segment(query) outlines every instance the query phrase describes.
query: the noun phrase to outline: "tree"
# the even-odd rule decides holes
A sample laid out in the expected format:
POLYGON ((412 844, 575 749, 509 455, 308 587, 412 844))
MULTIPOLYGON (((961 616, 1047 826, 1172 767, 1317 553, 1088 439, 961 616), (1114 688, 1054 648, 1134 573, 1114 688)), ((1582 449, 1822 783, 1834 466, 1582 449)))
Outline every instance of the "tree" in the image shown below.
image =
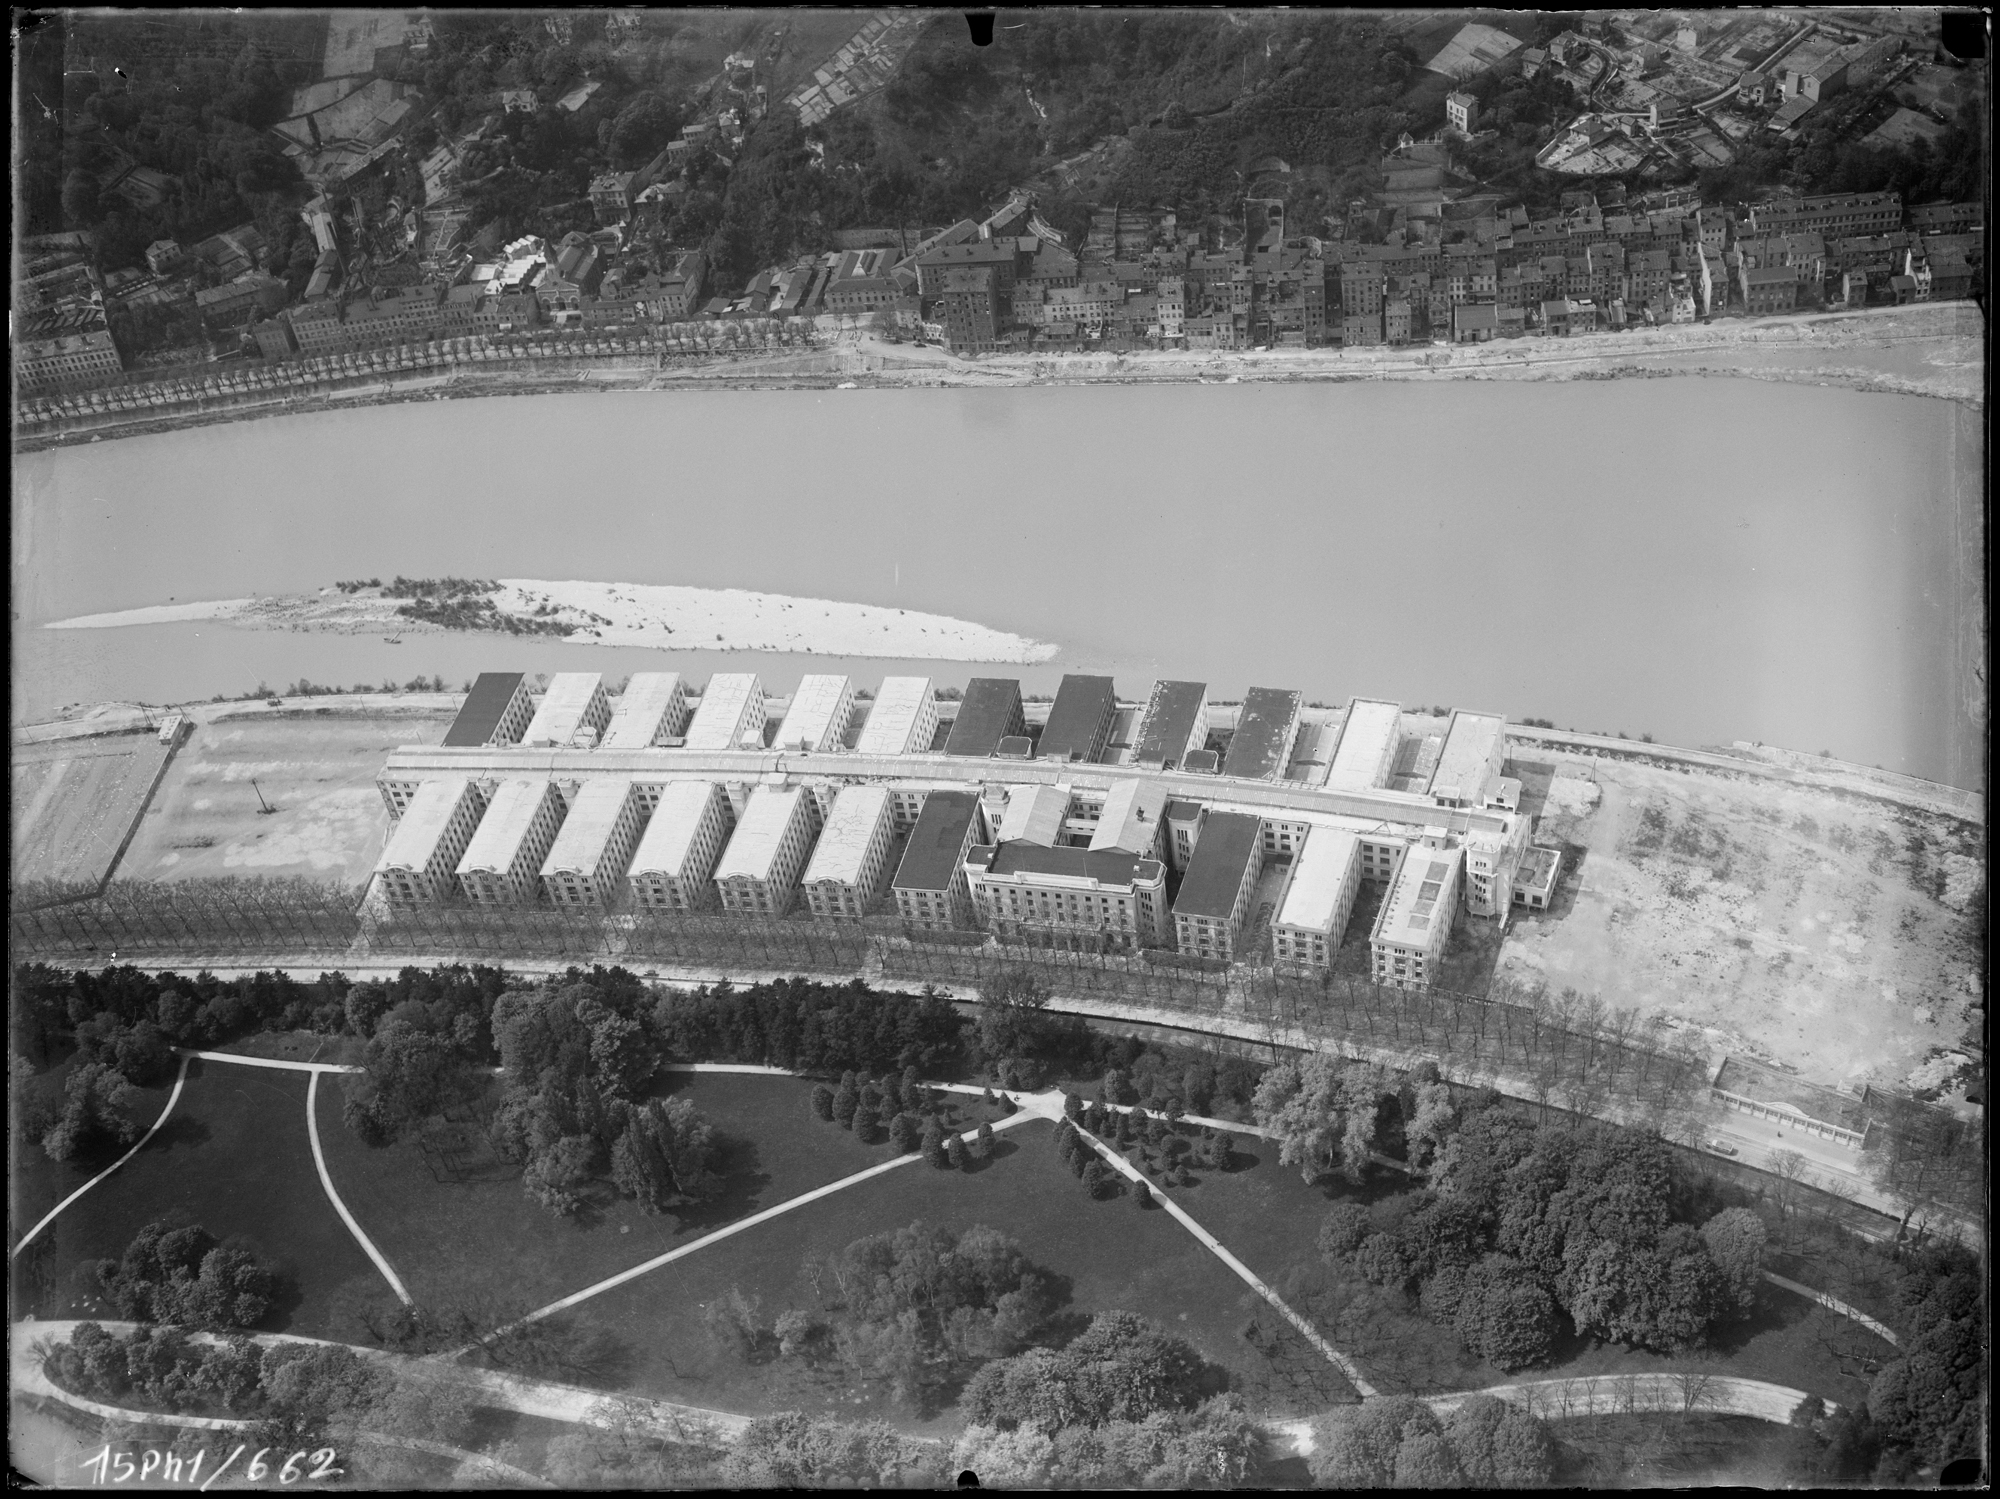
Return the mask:
POLYGON ((858 1102, 851 1119, 851 1127, 857 1138, 865 1142, 871 1141, 878 1124, 877 1114, 875 1104, 864 1098, 858 1102))
POLYGON ((1283 1062, 1267 1071, 1253 1099, 1257 1122, 1278 1137, 1280 1162, 1298 1167, 1308 1182, 1335 1168, 1357 1183, 1364 1175, 1373 1146, 1377 1113, 1381 1100, 1392 1092, 1386 1070, 1376 1065, 1348 1062, 1327 1053, 1314 1053, 1300 1060, 1283 1062))
POLYGON ((968 1153, 962 1138, 954 1133, 946 1140, 946 1153, 949 1166, 953 1169, 965 1170, 968 1160, 968 1153))
POLYGON ((1516 1262, 1496 1254, 1465 1270, 1453 1311, 1453 1323, 1469 1351, 1507 1372, 1545 1362, 1551 1356, 1558 1331, 1557 1311, 1553 1296, 1516 1262))
POLYGON ((859 1096, 850 1076, 843 1078, 833 1100, 833 1117, 844 1127, 851 1129, 859 1106, 859 1096))
POLYGON ((114 1067, 102 1062, 78 1062, 65 1082, 66 1103, 62 1113, 41 1139, 44 1150, 52 1160, 65 1161, 87 1157, 99 1151, 130 1145, 140 1134, 139 1128, 120 1112, 130 1100, 131 1088, 114 1067))
POLYGON ((920 1147, 927 1162, 936 1168, 943 1169, 950 1164, 944 1142, 944 1132, 934 1115, 925 1124, 920 1147))
POLYGON ((814 1084, 810 1097, 811 1108, 814 1115, 822 1121, 831 1122, 834 1117, 834 1107, 835 1093, 826 1084, 814 1084))
POLYGON ((1086 1165, 1082 1175, 1083 1184, 1091 1197, 1099 1200, 1115 1195, 1117 1191, 1117 1178, 1101 1160, 1092 1159, 1086 1165))
POLYGON ((1317 1237, 1317 1247, 1322 1258, 1330 1265, 1341 1265, 1350 1260, 1360 1248, 1370 1230, 1371 1222, 1367 1206, 1359 1201, 1343 1200, 1335 1204, 1323 1221, 1317 1237))
POLYGON ((972 1153, 975 1159, 983 1161, 991 1158, 994 1147, 994 1133, 990 1122, 982 1120, 976 1129, 972 1153))
POLYGON ((1395 1484, 1397 1455, 1409 1436, 1439 1436, 1443 1427, 1425 1404, 1404 1395, 1353 1406, 1341 1407, 1319 1418, 1314 1425, 1314 1449, 1307 1462, 1316 1485, 1323 1487, 1386 1487, 1395 1484))
POLYGON ((884 1422, 846 1423, 830 1418, 789 1412, 753 1421, 732 1446, 718 1473, 722 1484, 732 1487, 783 1488, 861 1487, 895 1487, 927 1479, 934 1484, 944 1479, 938 1455, 930 1446, 905 1438, 884 1422))
POLYGON ((1475 1487, 1546 1488, 1555 1476, 1556 1445, 1545 1424, 1529 1413, 1488 1395, 1473 1395, 1445 1417, 1444 1431, 1467 1483, 1475 1487))
POLYGON ((711 1200, 725 1185, 717 1169, 722 1151, 712 1126, 688 1098, 652 1099, 637 1107, 626 1107, 624 1125, 612 1147, 612 1180, 619 1190, 636 1198, 644 1211, 650 1214, 688 1204, 711 1200))
POLYGON ((1416 1171, 1427 1171, 1434 1165, 1455 1124, 1455 1116, 1448 1087, 1439 1080, 1417 1082, 1413 1090, 1413 1112, 1405 1128, 1406 1153, 1409 1165, 1416 1171))
POLYGON ((892 1120, 889 1127, 891 1143, 899 1155, 911 1154, 918 1149, 921 1136, 917 1121, 909 1113, 898 1113, 892 1120))
POLYGON ((1747 1317, 1754 1311, 1762 1280, 1762 1257, 1766 1236, 1763 1220, 1748 1209, 1738 1207, 1721 1210, 1701 1227, 1701 1235, 1728 1288, 1736 1316, 1747 1317))
POLYGON ((1152 1207, 1154 1195, 1150 1186, 1146 1181, 1140 1180, 1134 1184, 1134 1200, 1138 1207, 1144 1209, 1152 1207))

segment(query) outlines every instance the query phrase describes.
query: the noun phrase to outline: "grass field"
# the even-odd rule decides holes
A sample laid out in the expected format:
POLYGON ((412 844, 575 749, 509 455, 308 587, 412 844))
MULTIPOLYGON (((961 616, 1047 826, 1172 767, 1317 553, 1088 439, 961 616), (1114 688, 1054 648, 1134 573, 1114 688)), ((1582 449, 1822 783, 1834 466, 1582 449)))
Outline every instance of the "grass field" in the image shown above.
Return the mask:
MULTIPOLYGON (((15 1089, 10 1100, 14 1122, 10 1130, 9 1201, 13 1237, 23 1234, 65 1197, 115 1161, 122 1151, 112 1150, 83 1162, 59 1163, 50 1160, 36 1139, 21 1124, 36 1103, 52 1114, 66 1101, 62 1087, 74 1064, 72 1059, 15 1089)), ((171 1076, 158 1086, 133 1090, 125 1114, 144 1131, 157 1119, 173 1086, 171 1076)))
POLYGON ((438 742, 449 721, 447 716, 416 714, 343 716, 335 698, 332 715, 307 719, 237 719, 197 726, 182 747, 146 813, 119 872, 126 879, 168 879, 224 876, 303 877, 359 883, 368 876, 383 847, 389 821, 375 781, 390 751, 405 744, 438 742))
POLYGON ((42 879, 97 884, 110 872, 113 858, 141 810, 168 749, 150 732, 15 746, 11 772, 14 878, 18 884, 42 879))
POLYGON ((1558 1483, 1581 1489, 1736 1487, 1755 1489, 1790 1487, 1781 1456, 1788 1431, 1754 1418, 1703 1414, 1675 1415, 1589 1416, 1560 1422, 1555 1429, 1561 1449, 1558 1483))
POLYGON ((304 1116, 307 1077, 197 1061, 191 1063, 184 1093, 167 1125, 118 1173, 74 1203, 42 1235, 50 1244, 16 1290, 22 1307, 45 1319, 112 1315, 97 1300, 87 1272, 92 1261, 118 1256, 140 1227, 157 1218, 198 1224, 220 1239, 236 1238, 284 1277, 290 1290, 260 1329, 336 1337, 345 1305, 394 1306, 392 1293, 328 1204, 314 1168, 304 1116))
POLYGON ((755 1413, 791 1408, 888 1417, 910 1430, 945 1429, 948 1420, 920 1421, 878 1392, 851 1388, 845 1377, 780 1359, 752 1366, 715 1344, 703 1326, 702 1309, 737 1288, 756 1301, 766 1324, 785 1309, 817 1305, 803 1268, 806 1260, 835 1253, 857 1238, 922 1220, 957 1230, 984 1223, 1014 1237, 1031 1259, 1058 1278, 1075 1325, 1099 1310, 1126 1309, 1153 1318, 1244 1379, 1254 1375, 1256 1356, 1237 1336, 1263 1302, 1163 1211, 1138 1209, 1129 1196, 1093 1203, 1053 1154, 1051 1126, 1036 1122, 1004 1133, 992 1160, 974 1171, 952 1172, 915 1164, 836 1194, 596 1298, 564 1316, 571 1326, 600 1331, 617 1350, 601 1371, 603 1381, 665 1399, 755 1413))

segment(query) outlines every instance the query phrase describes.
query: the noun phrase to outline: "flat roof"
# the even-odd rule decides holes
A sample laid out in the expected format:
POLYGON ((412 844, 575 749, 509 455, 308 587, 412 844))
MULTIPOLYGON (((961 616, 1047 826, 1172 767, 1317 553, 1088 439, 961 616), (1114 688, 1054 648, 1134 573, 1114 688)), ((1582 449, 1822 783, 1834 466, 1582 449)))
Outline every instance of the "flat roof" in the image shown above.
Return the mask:
POLYGON ((523 837, 527 834, 546 797, 556 794, 552 781, 515 779, 500 782, 458 865, 458 872, 486 869, 505 872, 511 870, 523 837))
POLYGON ((1038 758, 1071 761, 1092 761, 1099 752, 1116 706, 1114 680, 1110 677, 1065 674, 1061 680, 1037 749, 1038 758))
POLYGON ((856 746, 857 753, 891 755, 929 750, 928 744, 912 746, 908 741, 923 708, 932 698, 931 679, 920 676, 892 676, 884 679, 870 709, 856 746))
POLYGON ((699 780, 672 781, 665 786, 634 855, 629 873, 658 872, 678 875, 683 871, 695 836, 712 801, 721 794, 718 783, 699 780))
POLYGON ((1261 836, 1260 818, 1244 813, 1210 812, 1196 844, 1172 911, 1176 916, 1187 915, 1227 920, 1233 914, 1246 867, 1257 849, 1261 836))
POLYGON ((1008 800, 1001 832, 1004 843, 1022 841, 1047 847, 1055 844, 1060 836, 1071 798, 1069 788, 1050 784, 1013 785, 1007 788, 1008 800))
MULTIPOLYGON (((1428 945, 1433 926, 1440 917, 1439 907, 1447 901, 1450 885, 1461 856, 1460 849, 1444 850, 1413 847, 1404 859, 1393 886, 1383 906, 1372 936, 1379 940, 1420 947, 1428 945)), ((1450 912, 1447 904, 1441 916, 1448 919, 1450 912)))
POLYGON ((1325 785, 1333 790, 1365 790, 1382 786, 1392 768, 1400 733, 1401 706, 1387 701, 1358 699, 1351 701, 1325 785))
POLYGON ((919 818, 909 838, 892 885, 896 890, 941 891, 949 889, 967 843, 967 834, 977 813, 977 797, 970 792, 932 791, 927 795, 919 818))
POLYGON ((604 749, 643 749, 651 746, 658 735, 664 718, 681 688, 681 674, 673 672, 639 672, 632 675, 617 703, 600 744, 604 749))
POLYGON ((783 787, 760 785, 753 789, 745 810, 712 876, 718 881, 733 876, 746 876, 759 880, 768 878, 784 837, 801 810, 802 800, 810 794, 803 786, 783 787))
POLYGON ((868 847, 889 810, 890 791, 886 786, 876 784, 843 787, 837 794, 803 876, 803 883, 833 879, 850 885, 859 879, 868 847))
POLYGON ((987 872, 997 876, 1020 874, 1053 876, 1093 880, 1105 885, 1128 887, 1138 878, 1157 878, 1158 862, 1119 850, 1094 850, 1072 847, 1053 847, 1009 841, 993 849, 986 863, 987 872))
POLYGON ((549 744, 568 746, 579 728, 594 696, 601 689, 602 675, 595 672, 561 672, 552 675, 549 686, 523 735, 523 744, 549 744))
POLYGON ((1492 762, 1503 741, 1506 721, 1502 715, 1454 711, 1448 724, 1445 741, 1427 789, 1429 795, 1470 802, 1478 800, 1487 776, 1495 771, 1492 762))
POLYGON ((1289 734, 1298 717, 1302 695, 1295 690, 1252 687, 1247 692, 1222 770, 1223 775, 1256 779, 1274 779, 1282 773, 1289 734))
POLYGON ((1360 851, 1360 841, 1355 832, 1317 825, 1310 830, 1293 867, 1292 876, 1274 924, 1326 933, 1330 931, 1338 909, 1341 893, 1351 879, 1360 851))
POLYGON ((1117 783, 1108 793, 1089 847, 1094 851, 1117 850, 1137 854, 1150 852, 1163 821, 1168 798, 1164 789, 1152 782, 1127 778, 1117 783))
POLYGON ((973 678, 968 683, 944 751, 948 755, 981 757, 990 756, 1013 725, 1020 711, 1020 687, 1017 679, 973 678))
POLYGON ((738 748, 739 730, 747 704, 763 695, 761 684, 756 674, 723 673, 710 677, 686 735, 686 747, 690 749, 716 750, 738 748))
MULTIPOLYGON (((845 721, 835 725, 835 717, 852 702, 849 676, 834 674, 804 675, 792 699, 775 742, 778 748, 820 750, 833 732, 845 733, 845 721)), ((836 735, 831 747, 837 749, 841 747, 836 735)))
POLYGON ((428 863, 440 838, 471 786, 470 778, 446 777, 422 782, 389 837, 376 867, 377 871, 394 868, 423 869, 428 863))
POLYGON ((442 742, 446 747, 475 747, 487 744, 524 679, 523 673, 489 673, 478 676, 442 742))
POLYGON ((1171 821, 1179 821, 1197 818, 1201 815, 1204 803, 1183 799, 1171 799, 1166 805, 1164 816, 1171 821))
POLYGON ((546 875, 567 871, 588 875, 597 872, 610 838, 633 793, 633 782, 626 778, 609 779, 597 778, 586 780, 578 790, 539 873, 546 875))
POLYGON ((1180 759, 1205 708, 1206 683, 1179 681, 1160 681, 1155 684, 1146 708, 1133 758, 1136 763, 1163 762, 1168 769, 1178 769, 1180 759))

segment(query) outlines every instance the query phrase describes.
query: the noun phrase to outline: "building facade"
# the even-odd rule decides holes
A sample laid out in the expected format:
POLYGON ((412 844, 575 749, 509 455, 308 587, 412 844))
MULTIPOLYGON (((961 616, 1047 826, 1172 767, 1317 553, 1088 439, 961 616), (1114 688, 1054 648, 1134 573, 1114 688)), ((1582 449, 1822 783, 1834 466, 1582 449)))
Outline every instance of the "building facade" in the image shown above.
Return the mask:
POLYGON ((906 923, 921 929, 948 929, 966 926, 969 904, 965 860, 981 829, 976 795, 965 791, 935 791, 927 796, 891 884, 899 915, 906 923))
POLYGON ((1274 959, 1326 969, 1338 953, 1362 880, 1360 838, 1346 830, 1322 826, 1311 829, 1295 862, 1286 891, 1271 924, 1274 959))
POLYGON ((625 888, 625 876, 646 822, 645 801, 637 786, 629 780, 593 779, 580 785, 539 873, 546 899, 558 906, 611 907, 625 888))
POLYGON ((1371 938, 1371 975, 1375 983, 1385 987, 1428 988, 1435 980, 1456 911, 1462 861, 1460 849, 1441 847, 1441 841, 1427 837, 1405 857, 1380 911, 1371 938))
POLYGON ((707 906, 713 872, 736 821, 732 805, 720 784, 699 780, 669 782, 660 793, 630 864, 628 881, 635 904, 643 910, 683 913, 698 911, 707 906))
POLYGON ((1227 960, 1236 955, 1244 921, 1264 864, 1260 819, 1244 813, 1210 812, 1202 820, 1172 912, 1178 950, 1186 956, 1227 960))
POLYGON ((402 906, 444 904, 458 895, 456 868, 479 823, 485 806, 483 794, 469 777, 449 777, 422 781, 411 795, 389 838, 374 871, 375 887, 391 905, 402 906))
POLYGON ((541 893, 540 873, 566 815, 562 797, 554 782, 522 780, 504 780, 496 789, 455 872, 468 899, 477 905, 523 905, 536 903, 541 893))
POLYGON ((786 915, 792 904, 801 874, 813 849, 820 825, 818 804, 804 787, 757 786, 712 876, 725 912, 774 919, 786 915))
POLYGON ((858 919, 866 915, 881 890, 896 829, 889 789, 881 785, 844 786, 837 794, 801 881, 813 915, 833 919, 858 919))
POLYGON ((734 749, 754 740, 755 747, 762 747, 768 710, 764 690, 756 674, 728 674, 711 675, 686 732, 686 748, 700 750, 734 749))
POLYGON ((610 722, 611 708, 599 673, 583 672, 555 673, 522 738, 523 746, 536 748, 595 747, 610 722))

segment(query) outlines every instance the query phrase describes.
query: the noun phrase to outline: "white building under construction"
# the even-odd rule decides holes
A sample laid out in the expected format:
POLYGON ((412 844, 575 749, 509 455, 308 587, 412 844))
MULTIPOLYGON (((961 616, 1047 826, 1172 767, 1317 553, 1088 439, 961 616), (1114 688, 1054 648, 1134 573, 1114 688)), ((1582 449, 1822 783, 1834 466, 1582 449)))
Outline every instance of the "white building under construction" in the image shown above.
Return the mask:
POLYGON ((879 893, 887 872, 895 828, 889 789, 881 784, 843 787, 837 795, 801 881, 810 907, 816 917, 861 918, 879 893))
POLYGON ((729 750, 745 747, 762 748, 768 710, 765 692, 756 674, 723 673, 710 677, 686 734, 685 747, 691 750, 729 750))
POLYGON ((702 909, 707 904, 710 878, 736 820, 729 799, 720 783, 698 780, 676 780, 664 786, 631 861, 627 878, 636 905, 647 910, 688 912, 702 909))
POLYGON ((929 751, 937 727, 938 711, 933 685, 928 677, 898 676, 885 678, 872 704, 856 746, 858 754, 896 756, 929 751))
POLYGON ((1274 957, 1279 960, 1326 968, 1340 947, 1362 880, 1361 840, 1353 831, 1323 825, 1311 828, 1296 859, 1285 893, 1271 926, 1274 957))
POLYGON ((600 741, 600 747, 609 750, 631 750, 678 744, 686 732, 689 715, 685 687, 679 672, 641 672, 633 674, 615 705, 609 723, 600 741))
POLYGON ((540 893, 540 871, 564 820, 565 808, 561 793, 551 780, 510 779, 500 783, 456 868, 459 882, 469 900, 482 905, 516 905, 536 902, 540 893))
POLYGON ((855 701, 853 682, 845 675, 814 674, 805 676, 795 692, 772 747, 784 750, 815 753, 841 752, 852 718, 855 701))
POLYGON ((587 780, 579 788, 539 873, 548 900, 557 905, 603 907, 614 904, 646 821, 645 800, 632 780, 608 778, 587 780))
POLYGON ((712 875, 724 909, 735 913, 776 918, 788 912, 819 828, 818 806, 806 787, 760 785, 752 792, 746 809, 712 875))
POLYGON ((386 899, 397 905, 436 904, 449 900, 456 891, 456 868, 480 821, 485 802, 476 784, 467 777, 445 777, 419 782, 405 804, 374 870, 376 885, 386 899))
POLYGON ((520 742, 527 748, 595 747, 611 718, 610 704, 599 673, 583 672, 555 673, 520 742))
POLYGON ((1385 786, 1393 769, 1400 739, 1401 711, 1397 703, 1356 698, 1350 703, 1324 786, 1333 791, 1364 791, 1385 786))

